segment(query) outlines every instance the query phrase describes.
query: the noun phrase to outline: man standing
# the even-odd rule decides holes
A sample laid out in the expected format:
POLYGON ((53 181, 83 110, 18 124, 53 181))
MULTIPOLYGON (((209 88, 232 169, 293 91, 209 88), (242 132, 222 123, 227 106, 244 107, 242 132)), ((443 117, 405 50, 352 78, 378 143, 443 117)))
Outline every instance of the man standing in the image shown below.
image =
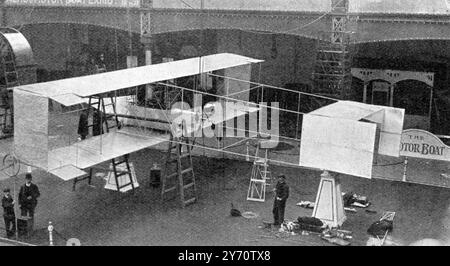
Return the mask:
POLYGON ((284 175, 280 175, 279 177, 278 175, 278 181, 276 185, 275 192, 275 196, 273 209, 274 221, 274 225, 277 226, 282 225, 280 224, 284 222, 284 217, 285 207, 287 199, 289 196, 289 187, 286 183, 285 177, 284 175))
POLYGON ((103 134, 104 132, 103 126, 105 123, 105 116, 101 111, 97 110, 96 109, 93 113, 93 131, 92 129, 93 134, 91 135, 96 136, 103 134))
POLYGON ((26 216, 32 218, 34 217, 34 211, 37 205, 37 199, 40 195, 39 189, 38 189, 37 185, 33 184, 32 181, 32 177, 31 173, 27 173, 26 176, 26 183, 20 188, 19 195, 19 202, 21 210, 21 214, 22 216, 26 216))
POLYGON ((15 203, 14 199, 11 197, 9 188, 7 188, 3 190, 4 194, 2 199, 3 215, 4 219, 7 238, 10 238, 14 236, 16 228, 15 215, 14 205, 15 203))
POLYGON ((87 110, 83 110, 80 115, 78 129, 78 134, 81 140, 87 139, 86 138, 89 133, 88 120, 88 112, 87 110))

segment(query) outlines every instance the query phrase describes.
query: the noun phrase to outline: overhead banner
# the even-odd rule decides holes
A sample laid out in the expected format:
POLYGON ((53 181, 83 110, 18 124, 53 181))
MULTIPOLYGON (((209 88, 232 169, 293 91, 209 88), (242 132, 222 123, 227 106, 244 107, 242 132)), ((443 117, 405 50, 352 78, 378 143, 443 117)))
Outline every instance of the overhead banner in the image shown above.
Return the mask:
POLYGON ((445 144, 436 136, 429 132, 423 130, 415 129, 409 129, 403 131, 401 142, 401 148, 400 155, 402 156, 411 157, 434 160, 450 161, 450 147, 445 144))
POLYGON ((15 5, 38 6, 49 6, 70 7, 103 7, 126 8, 140 8, 140 0, 5 0, 5 5, 15 5))
MULTIPOLYGON (((286 11, 293 12, 297 11, 312 12, 330 12, 332 4, 330 0, 225 0, 208 0, 203 2, 203 8, 213 10, 243 10, 266 11, 286 11)), ((202 8, 202 0, 153 0, 153 8, 165 8, 198 9, 202 8)))
POLYGON ((388 13, 392 14, 396 13, 411 14, 447 14, 449 7, 449 0, 429 0, 425 1, 415 0, 349 0, 349 11, 352 13, 388 13))

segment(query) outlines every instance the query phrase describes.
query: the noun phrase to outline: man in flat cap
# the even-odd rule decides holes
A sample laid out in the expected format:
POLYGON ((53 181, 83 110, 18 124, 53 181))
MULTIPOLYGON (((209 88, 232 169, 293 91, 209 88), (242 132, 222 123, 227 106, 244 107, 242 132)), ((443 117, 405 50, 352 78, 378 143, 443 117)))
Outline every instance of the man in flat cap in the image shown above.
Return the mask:
POLYGON ((274 203, 273 207, 274 225, 277 226, 281 225, 284 221, 284 215, 287 198, 289 197, 289 187, 286 183, 286 179, 285 175, 282 175, 278 176, 278 182, 277 182, 275 190, 274 189, 275 195, 274 203))
POLYGON ((21 215, 24 216, 32 218, 34 217, 34 211, 37 205, 37 199, 40 195, 39 191, 38 186, 32 183, 32 177, 31 173, 27 173, 26 176, 26 183, 20 188, 19 195, 19 203, 21 211, 21 215))
POLYGON ((10 189, 6 187, 3 191, 4 194, 2 199, 3 215, 5 224, 6 234, 7 238, 10 238, 14 236, 16 230, 15 213, 14 206, 15 202, 11 195, 10 194, 10 189))

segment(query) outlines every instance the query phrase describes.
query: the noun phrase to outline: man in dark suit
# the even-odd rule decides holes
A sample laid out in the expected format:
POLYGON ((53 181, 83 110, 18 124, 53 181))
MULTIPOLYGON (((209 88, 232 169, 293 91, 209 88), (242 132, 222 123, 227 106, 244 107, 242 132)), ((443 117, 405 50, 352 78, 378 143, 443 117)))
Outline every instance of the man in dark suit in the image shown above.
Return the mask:
POLYGON ((14 206, 15 201, 14 200, 10 194, 10 190, 11 189, 8 188, 4 189, 4 195, 2 199, 3 215, 5 224, 6 234, 8 238, 13 237, 15 233, 16 229, 15 215, 14 206))
POLYGON ((83 110, 80 115, 79 120, 78 131, 78 135, 79 135, 81 140, 87 139, 86 138, 89 133, 88 120, 88 112, 87 110, 83 110))
POLYGON ((34 212, 37 205, 37 199, 40 195, 39 191, 38 186, 32 183, 32 177, 31 173, 27 173, 26 176, 26 183, 20 188, 19 195, 19 203, 21 211, 21 215, 24 216, 32 218, 34 217, 34 212))
POLYGON ((275 196, 273 208, 274 224, 276 226, 282 225, 280 224, 284 222, 284 216, 286 203, 287 199, 289 196, 289 187, 286 182, 286 178, 284 175, 280 175, 279 177, 278 175, 278 181, 276 185, 275 192, 275 196))
POLYGON ((97 136, 103 134, 104 132, 103 125, 105 124, 106 116, 101 111, 97 110, 96 109, 93 113, 93 136, 97 136))

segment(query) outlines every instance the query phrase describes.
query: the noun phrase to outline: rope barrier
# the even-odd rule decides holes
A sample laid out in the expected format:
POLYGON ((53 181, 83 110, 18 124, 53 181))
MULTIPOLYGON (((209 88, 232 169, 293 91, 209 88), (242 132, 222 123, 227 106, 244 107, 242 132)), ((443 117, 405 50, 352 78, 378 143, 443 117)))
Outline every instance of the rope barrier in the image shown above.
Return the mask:
POLYGON ((402 162, 399 162, 387 164, 373 164, 373 166, 378 166, 382 167, 387 166, 392 166, 404 164, 403 160, 402 162))
POLYGON ((9 243, 18 245, 23 246, 36 246, 36 245, 20 241, 11 239, 7 239, 7 238, 0 237, 0 241, 6 242, 9 243))
POLYGON ((53 231, 56 235, 57 236, 61 238, 62 239, 67 242, 68 240, 69 239, 65 237, 54 228, 53 227, 53 231))

